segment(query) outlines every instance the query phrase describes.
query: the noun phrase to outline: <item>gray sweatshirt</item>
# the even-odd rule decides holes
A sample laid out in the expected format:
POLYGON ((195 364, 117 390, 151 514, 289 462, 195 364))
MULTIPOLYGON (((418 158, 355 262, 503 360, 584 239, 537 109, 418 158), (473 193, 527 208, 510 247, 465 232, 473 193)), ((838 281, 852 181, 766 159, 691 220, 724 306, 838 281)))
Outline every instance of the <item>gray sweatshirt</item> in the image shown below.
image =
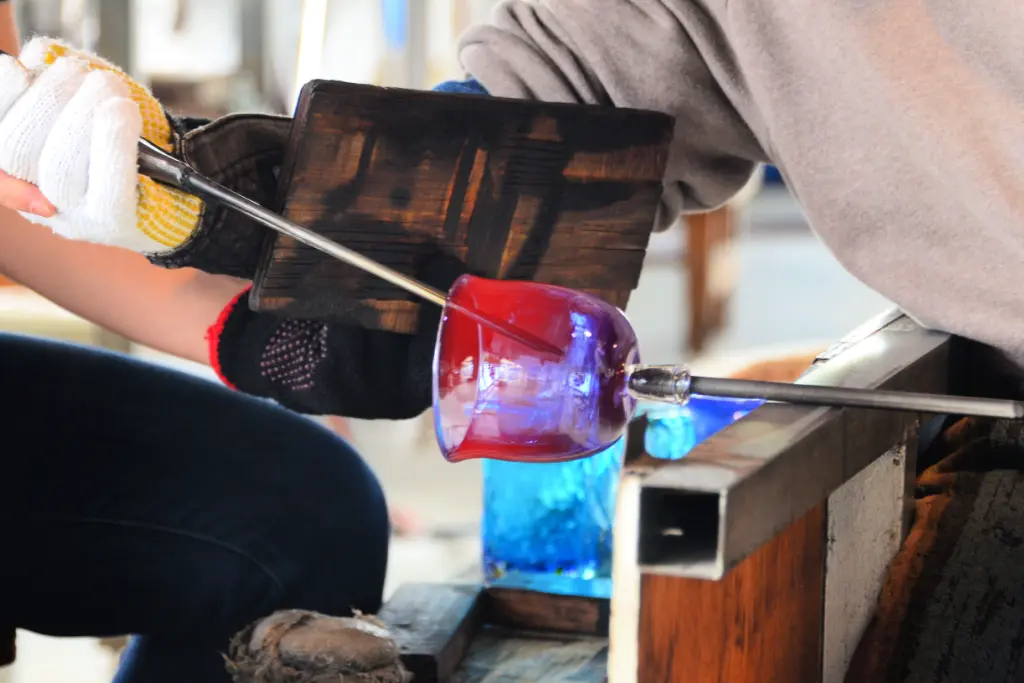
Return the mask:
POLYGON ((460 42, 463 67, 493 95, 642 108, 670 113, 678 122, 667 174, 663 218, 719 206, 742 188, 758 162, 774 162, 801 203, 816 233, 850 272, 928 327, 949 331, 999 348, 1024 367, 1024 3, 1016 0, 540 0, 507 0, 498 6, 490 24, 469 30, 460 42))

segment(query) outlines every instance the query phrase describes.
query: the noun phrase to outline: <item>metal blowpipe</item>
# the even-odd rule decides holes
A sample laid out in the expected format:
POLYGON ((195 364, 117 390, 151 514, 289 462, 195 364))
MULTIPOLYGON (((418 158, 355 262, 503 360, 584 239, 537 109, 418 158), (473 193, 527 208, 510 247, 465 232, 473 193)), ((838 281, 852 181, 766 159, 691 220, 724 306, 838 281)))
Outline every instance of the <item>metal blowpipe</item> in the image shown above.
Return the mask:
MULTIPOLYGON (((753 398, 797 404, 837 407, 856 407, 943 414, 1016 419, 1024 418, 1024 402, 1004 400, 873 390, 691 376, 686 369, 678 366, 645 366, 628 368, 628 391, 639 398, 665 402, 684 403, 692 393, 735 398, 753 398)), ((290 221, 207 178, 146 140, 139 140, 139 168, 141 173, 155 180, 178 188, 211 202, 222 204, 246 215, 267 227, 395 285, 420 298, 441 307, 449 304, 445 293, 290 221)), ((466 308, 458 307, 461 312, 531 347, 561 356, 563 352, 549 343, 503 321, 492 320, 466 308)))
POLYGON ((441 307, 445 307, 447 298, 445 293, 415 279, 404 275, 378 262, 282 217, 277 214, 201 175, 187 164, 175 158, 147 140, 140 139, 138 160, 140 173, 160 182, 173 186, 207 200, 227 206, 252 218, 263 225, 397 286, 418 297, 441 307))
MULTIPOLYGON (((188 192, 210 202, 221 204, 248 216, 266 227, 293 238, 297 241, 391 283, 424 300, 443 308, 449 304, 445 293, 414 278, 409 277, 357 252, 282 217, 241 195, 230 190, 202 175, 182 161, 172 156, 145 139, 140 139, 138 147, 138 163, 140 173, 160 182, 188 192)), ((535 349, 561 356, 561 349, 504 321, 490 319, 471 309, 450 304, 461 312, 513 339, 535 349)))
POLYGON ((628 391, 637 398, 672 403, 684 403, 693 394, 723 397, 757 399, 794 404, 831 407, 853 407, 962 416, 985 417, 1018 420, 1024 418, 1024 402, 1019 401, 947 395, 795 384, 777 382, 691 376, 686 368, 678 366, 652 366, 644 365, 628 369, 628 391))

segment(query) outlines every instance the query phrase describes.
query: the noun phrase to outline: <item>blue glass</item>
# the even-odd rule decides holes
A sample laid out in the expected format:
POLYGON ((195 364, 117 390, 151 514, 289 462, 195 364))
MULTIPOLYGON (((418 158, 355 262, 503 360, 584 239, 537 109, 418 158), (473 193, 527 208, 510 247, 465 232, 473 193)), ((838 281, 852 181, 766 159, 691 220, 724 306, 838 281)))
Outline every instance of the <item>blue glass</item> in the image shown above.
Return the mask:
POLYGON ((381 7, 385 41, 389 49, 396 50, 405 50, 408 40, 408 23, 409 19, 408 4, 409 0, 382 0, 381 7))
MULTIPOLYGON (((610 575, 614 513, 624 451, 624 439, 620 439, 611 447, 591 457, 560 463, 521 463, 493 460, 483 461, 484 491, 483 547, 485 575, 491 582, 508 575, 555 576, 589 580, 606 580, 610 575)), ((678 460, 699 443, 761 405, 763 401, 693 396, 687 405, 643 404, 639 409, 648 416, 649 424, 645 437, 645 450, 654 457, 678 460)))
POLYGON ((648 417, 648 425, 645 435, 645 451, 654 458, 674 460, 680 459, 696 446, 727 426, 735 422, 765 402, 759 399, 735 399, 692 395, 686 405, 658 404, 643 405, 640 410, 648 417))
POLYGON ((492 581, 508 573, 545 574, 587 579, 610 575, 612 533, 616 498, 624 451, 624 439, 619 439, 609 448, 590 457, 558 463, 520 463, 488 459, 483 462, 484 492, 483 547, 485 576, 492 581))
POLYGON ((483 86, 473 78, 462 81, 446 81, 436 85, 433 89, 434 92, 477 95, 482 96, 489 96, 489 94, 483 86))

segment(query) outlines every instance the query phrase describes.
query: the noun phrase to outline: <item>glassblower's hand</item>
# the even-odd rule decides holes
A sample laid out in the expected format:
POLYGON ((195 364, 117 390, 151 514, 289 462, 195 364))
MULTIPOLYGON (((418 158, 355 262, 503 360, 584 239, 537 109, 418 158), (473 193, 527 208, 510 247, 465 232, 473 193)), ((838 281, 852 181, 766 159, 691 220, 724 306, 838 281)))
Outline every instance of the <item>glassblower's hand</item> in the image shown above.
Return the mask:
POLYGON ((165 111, 149 92, 115 67, 94 56, 74 50, 51 39, 37 38, 25 46, 20 59, 0 54, 0 205, 22 212, 29 220, 46 225, 65 238, 112 245, 150 254, 170 251, 186 242, 197 227, 203 204, 196 198, 158 184, 137 174, 137 142, 143 136, 169 152, 175 150, 175 135, 165 111))
MULTIPOLYGON (((0 171, 0 206, 17 211, 30 213, 45 217, 52 216, 56 209, 36 186, 0 171)), ((6 112, 12 105, 17 93, 23 92, 29 87, 29 77, 27 70, 23 68, 14 69, 9 67, 18 62, 0 49, 0 112, 6 112)))

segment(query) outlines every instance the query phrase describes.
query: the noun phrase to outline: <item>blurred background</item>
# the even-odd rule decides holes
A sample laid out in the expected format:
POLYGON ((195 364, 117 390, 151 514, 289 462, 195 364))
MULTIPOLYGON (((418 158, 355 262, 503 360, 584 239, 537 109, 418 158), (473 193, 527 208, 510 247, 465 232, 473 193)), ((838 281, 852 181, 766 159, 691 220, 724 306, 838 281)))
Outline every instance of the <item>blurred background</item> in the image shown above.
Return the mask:
MULTIPOLYGON (((453 43, 468 25, 485 21, 496 0, 15 0, 24 38, 38 34, 60 37, 99 53, 151 87, 165 105, 177 113, 213 117, 233 111, 291 112, 301 85, 314 77, 422 89, 461 75, 453 43)), ((627 308, 648 363, 686 362, 702 373, 724 372, 756 360, 822 348, 889 304, 853 279, 815 239, 798 206, 769 168, 729 205, 709 214, 688 217, 652 240, 642 279, 627 308)), ((474 569, 479 557, 480 470, 474 463, 446 465, 435 448, 429 416, 403 424, 329 420, 329 426, 352 439, 380 476, 404 534, 395 537, 388 577, 388 592, 403 582, 443 580, 474 569)), ((109 680, 116 658, 117 643, 53 639, 21 633, 18 665, 0 674, 9 683, 102 683, 109 680)), ((78 319, 17 286, 0 287, 0 328, 106 346, 180 368, 217 381, 209 369, 160 356, 78 319)))

